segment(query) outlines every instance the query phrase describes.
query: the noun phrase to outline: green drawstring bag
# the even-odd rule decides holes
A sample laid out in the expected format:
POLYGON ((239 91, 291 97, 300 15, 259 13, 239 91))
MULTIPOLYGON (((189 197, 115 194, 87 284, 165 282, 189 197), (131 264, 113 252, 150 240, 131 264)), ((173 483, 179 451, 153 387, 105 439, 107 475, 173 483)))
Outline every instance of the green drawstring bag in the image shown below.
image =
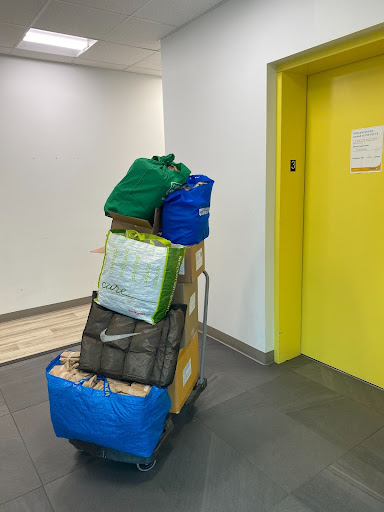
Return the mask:
POLYGON ((191 172, 183 163, 174 163, 175 154, 170 154, 162 157, 155 156, 151 159, 141 158, 135 160, 125 177, 118 183, 108 198, 104 207, 105 215, 110 216, 108 212, 114 212, 123 215, 148 220, 152 225, 154 216, 155 209, 161 207, 167 195, 172 192, 180 188, 186 181, 191 172))

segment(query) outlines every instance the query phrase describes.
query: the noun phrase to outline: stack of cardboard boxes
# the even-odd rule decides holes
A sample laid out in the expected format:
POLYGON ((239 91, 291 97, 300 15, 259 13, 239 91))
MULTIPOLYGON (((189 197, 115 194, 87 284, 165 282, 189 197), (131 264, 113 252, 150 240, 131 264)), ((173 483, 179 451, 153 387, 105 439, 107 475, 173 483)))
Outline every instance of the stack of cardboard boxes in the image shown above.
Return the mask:
MULTIPOLYGON (((168 390, 172 403, 170 413, 179 413, 196 383, 199 377, 198 323, 198 277, 205 268, 204 241, 197 245, 187 247, 185 257, 181 268, 172 303, 177 304, 186 304, 187 308, 184 331, 174 380, 168 390)), ((161 235, 161 209, 156 209, 153 226, 146 220, 125 216, 112 212, 108 212, 112 218, 111 229, 133 229, 139 232, 161 235)), ((104 247, 91 252, 104 253, 104 247)))

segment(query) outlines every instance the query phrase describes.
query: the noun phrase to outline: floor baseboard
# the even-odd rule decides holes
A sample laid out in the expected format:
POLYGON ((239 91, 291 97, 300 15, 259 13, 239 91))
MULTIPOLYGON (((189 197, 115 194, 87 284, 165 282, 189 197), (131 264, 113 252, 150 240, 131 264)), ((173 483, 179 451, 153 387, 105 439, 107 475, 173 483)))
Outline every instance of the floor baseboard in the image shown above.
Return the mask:
MULTIPOLYGON (((207 325, 207 334, 211 337, 229 347, 258 362, 259 363, 265 365, 271 365, 274 361, 274 350, 265 353, 255 348, 250 346, 245 343, 214 328, 207 325)), ((199 331, 202 331, 202 324, 203 323, 199 322, 199 331)))
POLYGON ((70 308, 84 305, 91 304, 91 296, 85 297, 48 305, 8 313, 0 315, 0 323, 21 319, 33 316, 52 312, 70 308))
POLYGON ((49 354, 53 354, 57 352, 63 351, 69 348, 70 349, 77 346, 81 344, 81 341, 77 341, 76 343, 68 344, 62 347, 57 347, 53 349, 48 350, 29 355, 0 363, 0 368, 11 364, 17 363, 38 357, 49 354))

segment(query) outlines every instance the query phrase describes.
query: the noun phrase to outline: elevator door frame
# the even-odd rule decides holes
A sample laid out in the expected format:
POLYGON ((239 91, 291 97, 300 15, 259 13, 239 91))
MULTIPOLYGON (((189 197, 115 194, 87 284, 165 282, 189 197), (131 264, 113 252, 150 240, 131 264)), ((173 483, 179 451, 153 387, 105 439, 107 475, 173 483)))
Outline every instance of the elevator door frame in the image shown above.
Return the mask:
POLYGON ((275 362, 281 363, 301 354, 302 277, 302 267, 305 164, 307 81, 308 76, 317 73, 384 54, 384 30, 379 30, 328 47, 280 64, 276 65, 276 128, 275 211, 275 255, 274 278, 274 346, 275 362))

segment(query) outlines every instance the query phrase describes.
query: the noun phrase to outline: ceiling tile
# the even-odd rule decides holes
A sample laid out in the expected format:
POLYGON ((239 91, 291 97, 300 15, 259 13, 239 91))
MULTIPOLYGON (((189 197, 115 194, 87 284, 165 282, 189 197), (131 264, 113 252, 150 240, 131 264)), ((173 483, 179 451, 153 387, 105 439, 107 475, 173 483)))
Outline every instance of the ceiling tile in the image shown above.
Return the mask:
POLYGON ((12 48, 8 48, 0 46, 0 54, 6 54, 10 53, 11 49, 12 48))
POLYGON ((53 54, 43 53, 26 50, 18 49, 16 48, 11 51, 11 55, 19 56, 22 57, 33 58, 41 60, 46 60, 58 62, 71 62, 73 59, 73 57, 69 57, 53 54))
POLYGON ((132 66, 124 70, 127 72, 131 72, 135 73, 142 74, 157 76, 161 76, 161 71, 157 70, 147 69, 140 68, 133 66, 132 66))
POLYGON ((125 65, 121 65, 110 63, 101 62, 84 59, 75 59, 74 64, 88 66, 101 68, 105 68, 115 70, 122 70, 126 68, 126 66, 125 65))
POLYGON ((161 70, 161 52, 157 52, 139 62, 135 63, 135 67, 141 68, 145 68, 155 70, 161 70))
POLYGON ((34 24, 33 27, 45 30, 90 38, 99 39, 114 28, 127 17, 123 15, 105 12, 100 10, 68 3, 53 1, 42 14, 34 24))
POLYGON ((15 25, 7 24, 0 23, 0 45, 6 47, 12 47, 17 44, 21 40, 28 29, 28 27, 24 27, 15 25))
POLYGON ((79 4, 85 6, 97 8, 111 12, 129 15, 133 13, 148 2, 148 0, 68 0, 69 3, 79 4))
POLYGON ((153 52, 149 50, 111 43, 109 42, 99 41, 88 50, 81 55, 78 59, 94 60, 102 62, 107 62, 129 66, 151 55, 153 52))
POLYGON ((156 50, 160 50, 160 39, 175 30, 175 27, 158 23, 151 22, 135 18, 130 18, 116 28, 105 37, 103 39, 107 41, 156 50))
POLYGON ((167 24, 176 26, 180 26, 202 14, 211 8, 222 2, 222 0, 152 0, 150 3, 135 13, 135 17, 143 19, 167 24))
POLYGON ((19 25, 25 25, 29 26, 34 19, 45 4, 47 0, 0 0, 0 18, 1 22, 19 25))

